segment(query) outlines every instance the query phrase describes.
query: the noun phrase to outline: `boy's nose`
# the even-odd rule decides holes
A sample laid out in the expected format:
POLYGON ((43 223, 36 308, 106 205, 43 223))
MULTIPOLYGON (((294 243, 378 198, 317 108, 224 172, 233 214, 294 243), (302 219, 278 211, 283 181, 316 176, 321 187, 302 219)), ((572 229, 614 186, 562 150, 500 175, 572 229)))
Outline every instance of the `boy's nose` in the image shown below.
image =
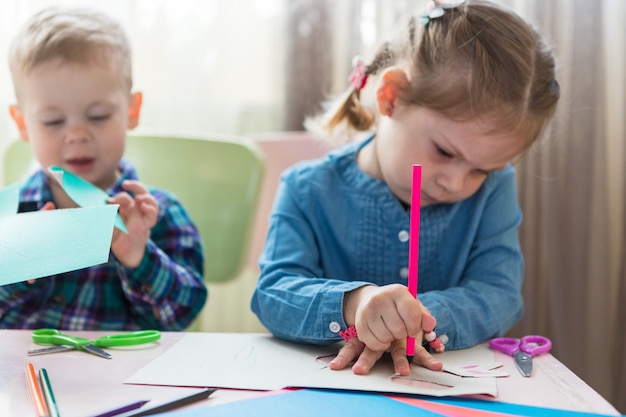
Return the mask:
POLYGON ((71 143, 77 143, 84 142, 88 141, 90 137, 89 132, 85 129, 81 127, 74 127, 70 128, 66 137, 66 142, 71 143))

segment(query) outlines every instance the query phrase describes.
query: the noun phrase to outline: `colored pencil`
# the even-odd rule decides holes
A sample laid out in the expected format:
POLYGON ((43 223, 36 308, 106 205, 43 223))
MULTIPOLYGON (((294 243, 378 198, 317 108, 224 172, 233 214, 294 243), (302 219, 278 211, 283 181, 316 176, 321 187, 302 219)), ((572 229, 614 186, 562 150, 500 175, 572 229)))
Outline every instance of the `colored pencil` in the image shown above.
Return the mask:
POLYGON ((108 410, 94 416, 92 417, 113 417, 126 412, 138 409, 145 405, 150 400, 141 400, 143 401, 138 401, 108 410))
POLYGON ((129 414, 124 414, 124 417, 141 417, 155 414, 164 413, 200 400, 208 398, 208 396, 217 389, 212 388, 208 388, 194 394, 181 397, 166 403, 128 413, 129 414))
POLYGON ((47 407, 50 417, 60 417, 60 415, 53 392, 51 383, 47 373, 46 369, 42 368, 39 371, 40 381, 43 393, 43 396, 46 402, 47 407))
POLYGON ((38 417, 49 417, 48 411, 41 391, 37 377, 35 373, 34 368, 32 363, 26 363, 26 374, 29 391, 31 399, 35 412, 38 417))
MULTIPOLYGON (((412 168, 412 186, 411 197, 410 220, 409 260, 408 275, 408 289, 412 296, 417 298, 419 259, 419 246, 420 224, 421 188, 421 180, 422 166, 415 164, 412 168)), ((415 339, 412 337, 407 337, 406 351, 407 359, 410 365, 412 364, 415 352, 415 339)))

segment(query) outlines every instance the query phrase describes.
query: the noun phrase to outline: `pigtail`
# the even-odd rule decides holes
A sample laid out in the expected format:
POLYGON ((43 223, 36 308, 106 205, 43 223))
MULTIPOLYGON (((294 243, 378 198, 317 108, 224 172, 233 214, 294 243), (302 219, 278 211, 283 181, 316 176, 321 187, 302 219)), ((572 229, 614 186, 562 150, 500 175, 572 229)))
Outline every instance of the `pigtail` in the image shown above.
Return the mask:
POLYGON ((393 55, 390 43, 385 43, 379 49, 370 65, 365 66, 362 60, 357 56, 353 61, 353 71, 349 79, 351 84, 351 87, 324 116, 322 122, 324 129, 330 132, 345 122, 349 130, 351 128, 359 131, 365 131, 371 128, 376 120, 376 113, 362 104, 360 95, 367 82, 369 76, 377 74, 381 69, 386 67, 392 63, 393 55))

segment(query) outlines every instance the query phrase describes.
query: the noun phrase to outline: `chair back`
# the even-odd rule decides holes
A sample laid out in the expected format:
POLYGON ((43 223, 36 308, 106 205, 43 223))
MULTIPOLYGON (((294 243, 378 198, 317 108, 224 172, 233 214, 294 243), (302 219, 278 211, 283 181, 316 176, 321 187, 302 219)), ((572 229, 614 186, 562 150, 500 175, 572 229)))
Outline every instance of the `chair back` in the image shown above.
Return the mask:
POLYGON ((4 151, 2 159, 2 172, 3 184, 4 186, 25 180, 38 166, 32 155, 30 145, 25 142, 20 140, 9 144, 4 151))
POLYGON ((248 266, 254 270, 258 270, 258 260, 264 246, 269 225, 269 217, 273 204, 276 191, 279 184, 280 174, 286 169, 297 162, 321 157, 333 148, 329 138, 302 131, 283 131, 258 134, 248 136, 260 149, 263 155, 265 163, 265 170, 251 243, 251 247, 248 259, 248 266))
MULTIPOLYGON (((146 185, 170 191, 179 199, 198 228, 204 245, 205 269, 205 282, 224 282, 236 277, 246 263, 253 223, 255 216, 264 168, 264 162, 261 154, 253 143, 246 139, 221 137, 203 138, 149 135, 129 135, 124 156, 136 167, 140 180, 146 185)), ((28 145, 20 141, 9 145, 4 154, 3 173, 6 184, 24 179, 28 174, 32 156, 28 145)))

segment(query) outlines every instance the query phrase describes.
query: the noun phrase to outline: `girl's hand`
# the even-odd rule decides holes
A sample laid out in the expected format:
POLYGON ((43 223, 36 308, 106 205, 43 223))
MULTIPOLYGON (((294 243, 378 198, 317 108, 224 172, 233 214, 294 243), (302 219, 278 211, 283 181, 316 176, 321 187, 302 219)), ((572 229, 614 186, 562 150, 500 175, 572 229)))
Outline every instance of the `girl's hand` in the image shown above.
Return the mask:
POLYGON ((138 181, 128 180, 123 182, 122 186, 125 190, 134 194, 134 200, 128 192, 122 192, 112 197, 107 201, 111 204, 119 204, 119 213, 123 220, 129 234, 125 234, 117 229, 114 230, 111 249, 116 258, 126 267, 130 268, 134 268, 138 266, 144 256, 147 242, 150 236, 151 229, 156 223, 159 208, 157 202, 144 185, 138 181))
POLYGON ((354 337, 341 349, 337 356, 330 364, 330 369, 342 369, 356 359, 352 369, 355 374, 367 374, 386 350, 390 351, 396 372, 402 375, 409 375, 410 369, 406 356, 406 340, 408 336, 414 337, 416 341, 414 361, 429 369, 438 370, 442 368, 441 362, 436 360, 421 345, 423 331, 429 332, 434 329, 436 322, 425 307, 409 293, 405 286, 397 284, 380 287, 365 286, 346 294, 344 300, 344 316, 347 323, 353 322, 358 332, 358 340, 354 337))
MULTIPOLYGON (((330 369, 337 370, 344 369, 354 361, 356 361, 352 366, 352 370, 355 374, 364 375, 368 373, 380 358, 384 352, 377 352, 373 351, 357 338, 353 338, 340 349, 337 355, 329 364, 330 369)), ((391 355, 394 366, 394 371, 400 375, 404 376, 408 376, 411 372, 406 353, 406 341, 396 340, 391 345, 389 350, 391 355)), ((437 371, 443 367, 441 362, 433 358, 431 354, 419 344, 416 342, 414 362, 429 369, 437 371)))

